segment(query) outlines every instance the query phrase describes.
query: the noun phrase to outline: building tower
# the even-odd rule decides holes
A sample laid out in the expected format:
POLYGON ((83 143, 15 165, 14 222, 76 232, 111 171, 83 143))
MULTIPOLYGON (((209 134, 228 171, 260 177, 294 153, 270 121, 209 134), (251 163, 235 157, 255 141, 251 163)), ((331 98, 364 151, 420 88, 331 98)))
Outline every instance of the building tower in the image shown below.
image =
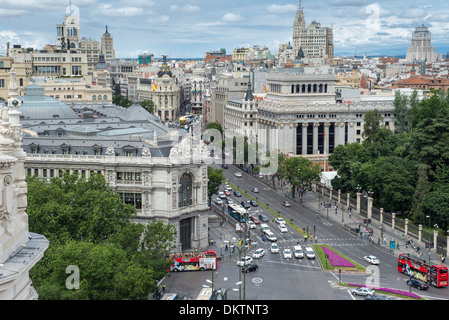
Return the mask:
POLYGON ((28 217, 26 213, 27 199, 27 186, 25 180, 25 171, 24 166, 26 155, 22 148, 22 127, 20 123, 20 111, 21 101, 18 97, 18 90, 15 71, 13 67, 10 72, 10 79, 7 106, 0 106, 0 300, 35 300, 39 297, 31 284, 29 276, 29 271, 42 257, 49 244, 48 240, 41 235, 28 232, 28 217))
POLYGON ((115 60, 115 52, 113 44, 113 39, 112 35, 108 32, 108 28, 106 25, 106 30, 101 39, 101 50, 104 55, 106 62, 111 62, 109 61, 115 60))
POLYGON ((431 46, 431 34, 427 27, 423 24, 415 29, 412 36, 411 47, 408 48, 406 58, 408 61, 419 60, 425 60, 428 62, 432 62, 437 60, 437 55, 435 52, 435 48, 431 46))
POLYGON ((71 4, 70 0, 70 5, 66 8, 64 20, 62 24, 57 24, 57 34, 56 49, 67 49, 76 50, 81 48, 80 27, 80 21, 79 8, 76 6, 71 4))
POLYGON ((303 9, 302 6, 301 0, 299 0, 299 5, 298 9, 296 13, 293 29, 293 50, 296 54, 301 46, 302 35, 304 31, 306 28, 306 22, 303 9))

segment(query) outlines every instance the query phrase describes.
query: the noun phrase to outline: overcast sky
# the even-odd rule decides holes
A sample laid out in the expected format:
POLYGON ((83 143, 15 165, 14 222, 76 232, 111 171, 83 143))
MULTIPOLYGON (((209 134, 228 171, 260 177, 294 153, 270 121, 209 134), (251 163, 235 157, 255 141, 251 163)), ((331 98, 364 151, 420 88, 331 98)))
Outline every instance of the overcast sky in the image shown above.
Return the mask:
MULTIPOLYGON (((117 58, 135 58, 142 53, 152 53, 157 57, 164 55, 174 58, 191 57, 203 58, 206 51, 214 51, 224 47, 230 54, 234 48, 251 45, 268 46, 274 53, 278 53, 278 45, 292 40, 293 22, 299 1, 287 0, 274 1, 260 0, 194 0, 187 1, 175 0, 120 0, 116 1, 96 0, 72 0, 72 4, 80 8, 81 36, 100 40, 107 24, 113 37, 117 58)), ((364 0, 302 0, 307 26, 314 20, 320 22, 322 26, 334 26, 334 47, 335 55, 353 55, 356 51, 359 56, 365 54, 405 55, 415 27, 425 23, 432 33, 432 45, 445 56, 449 49, 449 2, 445 0, 408 0, 392 1, 380 0, 376 2, 364 0)), ((6 54, 6 42, 41 49, 45 44, 56 44, 56 24, 62 23, 69 0, 0 0, 0 54, 6 54)))

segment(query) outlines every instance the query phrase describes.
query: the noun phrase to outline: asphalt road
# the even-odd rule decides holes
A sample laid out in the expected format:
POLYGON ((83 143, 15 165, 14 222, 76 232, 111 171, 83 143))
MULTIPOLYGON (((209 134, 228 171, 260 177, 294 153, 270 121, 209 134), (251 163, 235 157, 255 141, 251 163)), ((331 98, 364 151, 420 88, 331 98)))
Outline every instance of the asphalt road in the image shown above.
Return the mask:
MULTIPOLYGON (((214 287, 219 287, 240 289, 240 292, 228 291, 228 299, 237 300, 244 297, 248 300, 356 300, 364 298, 352 296, 347 288, 335 285, 341 276, 341 281, 349 283, 366 284, 409 291, 406 281, 407 277, 396 270, 397 258, 391 254, 375 247, 359 237, 331 223, 327 219, 317 218, 317 214, 291 201, 291 207, 283 207, 282 202, 288 199, 256 178, 244 173, 241 178, 235 176, 235 172, 240 171, 233 165, 223 171, 226 179, 241 190, 246 192, 264 204, 269 204, 269 208, 281 215, 286 220, 290 220, 301 228, 309 228, 309 233, 315 233, 319 243, 327 244, 358 263, 375 271, 371 276, 358 274, 354 274, 323 272, 318 259, 313 260, 292 258, 288 259, 284 258, 282 252, 284 248, 292 249, 299 242, 303 248, 306 244, 303 237, 289 226, 287 232, 281 234, 273 215, 260 207, 252 207, 249 212, 257 215, 261 213, 266 215, 270 219, 267 223, 278 239, 276 243, 280 246, 280 253, 273 253, 269 252, 270 241, 261 241, 262 233, 258 227, 250 230, 251 238, 257 240, 257 245, 250 247, 248 255, 252 256, 253 251, 258 248, 265 248, 265 256, 254 260, 259 266, 259 270, 242 275, 236 264, 238 257, 236 253, 230 259, 226 251, 224 255, 225 259, 219 263, 219 267, 214 274, 214 287), (371 266, 362 258, 367 255, 375 255, 381 262, 379 266, 371 266), (245 286, 235 286, 236 281, 244 281, 245 286), (259 193, 251 192, 251 187, 258 187, 259 193)), ((212 280, 212 272, 189 272, 187 273, 173 273, 165 280, 166 286, 181 295, 194 299, 204 285, 210 285, 205 279, 212 280)), ((448 288, 431 288, 425 292, 419 292, 415 289, 411 290, 429 299, 448 299, 448 288)), ((231 233, 236 221, 228 216, 228 222, 224 227, 229 229, 231 233)), ((236 197, 231 191, 231 196, 235 202, 240 203, 245 197, 236 197)), ((220 211, 221 207, 214 204, 216 210, 220 211)), ((306 195, 303 201, 309 201, 306 195)), ((223 247, 218 252, 223 251, 223 247)))

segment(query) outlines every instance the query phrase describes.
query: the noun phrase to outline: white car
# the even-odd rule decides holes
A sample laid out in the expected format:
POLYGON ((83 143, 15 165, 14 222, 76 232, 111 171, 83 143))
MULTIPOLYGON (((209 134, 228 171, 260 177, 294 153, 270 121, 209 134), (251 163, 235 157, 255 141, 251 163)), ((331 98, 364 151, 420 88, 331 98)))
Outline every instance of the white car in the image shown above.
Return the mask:
POLYGON ((237 260, 237 265, 240 266, 242 266, 250 264, 250 263, 254 261, 253 260, 250 256, 245 256, 247 257, 241 258, 238 262, 237 260))
POLYGON ((217 204, 221 204, 219 205, 223 204, 223 203, 222 199, 218 198, 215 198, 215 203, 217 204))
POLYGON ((288 207, 292 206, 291 205, 289 201, 283 201, 283 206, 288 207))
POLYGON ((284 219, 280 217, 276 217, 275 220, 276 223, 280 224, 284 224, 286 223, 284 219))
POLYGON ((242 173, 240 172, 236 172, 235 175, 237 177, 242 177, 242 173))
POLYGON ((219 192, 219 196, 221 199, 225 199, 226 198, 226 194, 223 192, 219 192))
POLYGON ((265 253, 264 249, 260 248, 256 250, 253 254, 253 258, 261 258, 263 257, 265 253))
POLYGON ((294 253, 295 258, 303 258, 304 256, 304 254, 302 250, 302 247, 298 245, 293 247, 294 253))
POLYGON ((288 232, 288 230, 285 224, 279 224, 278 229, 279 227, 280 232, 283 233, 288 232))
POLYGON ((279 247, 276 243, 272 243, 270 249, 271 253, 279 253, 279 247))
POLYGON ((379 264, 379 262, 378 258, 372 255, 368 255, 370 256, 365 256, 364 259, 366 261, 369 263, 377 265, 379 264))
POLYGON ((291 259, 292 257, 292 253, 290 249, 287 248, 283 250, 283 257, 286 259, 291 259))
POLYGON ((224 190, 228 191, 232 191, 232 187, 231 189, 230 185, 226 184, 224 188, 224 190))
POLYGON ((305 256, 309 259, 315 259, 315 254, 312 248, 310 247, 305 247, 305 256))
POLYGON ((249 220, 246 222, 249 229, 255 229, 256 227, 256 225, 253 221, 249 220))
POLYGON ((371 289, 363 287, 361 287, 359 288, 350 290, 351 294, 356 295, 366 296, 370 295, 374 295, 375 293, 375 291, 371 289))
POLYGON ((270 241, 274 242, 278 240, 277 239, 273 232, 269 231, 268 230, 265 234, 267 239, 270 241))

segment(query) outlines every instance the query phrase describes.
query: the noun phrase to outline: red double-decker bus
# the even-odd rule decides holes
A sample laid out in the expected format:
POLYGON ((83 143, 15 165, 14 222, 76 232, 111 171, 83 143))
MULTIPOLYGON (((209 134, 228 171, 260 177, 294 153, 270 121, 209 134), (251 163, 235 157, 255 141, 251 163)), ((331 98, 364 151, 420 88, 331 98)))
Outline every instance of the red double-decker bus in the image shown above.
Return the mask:
POLYGON ((192 271, 217 270, 217 253, 213 250, 207 250, 204 252, 195 253, 175 254, 169 255, 169 259, 174 260, 169 270, 175 272, 182 271, 192 271))
POLYGON ((398 262, 398 271, 405 274, 424 281, 430 285, 437 287, 448 287, 448 268, 444 265, 430 265, 424 262, 425 261, 416 256, 408 253, 404 253, 399 255, 398 262))

